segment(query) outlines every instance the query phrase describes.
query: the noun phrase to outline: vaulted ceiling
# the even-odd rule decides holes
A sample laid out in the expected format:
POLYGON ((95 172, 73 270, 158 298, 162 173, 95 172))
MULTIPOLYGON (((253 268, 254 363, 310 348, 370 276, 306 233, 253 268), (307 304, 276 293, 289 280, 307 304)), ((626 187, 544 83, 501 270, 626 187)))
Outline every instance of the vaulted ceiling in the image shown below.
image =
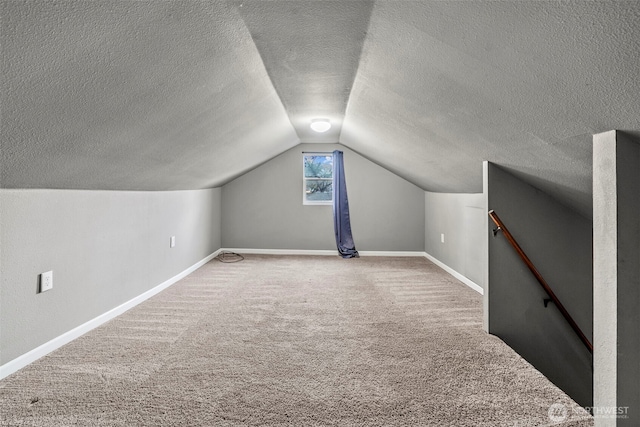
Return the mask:
POLYGON ((167 190, 217 187, 302 142, 339 142, 424 189, 443 192, 482 192, 482 161, 490 159, 589 217, 591 208, 591 134, 613 129, 640 132, 640 2, 624 1, 326 1, 322 0, 262 1, 30 1, 2 0, 1 186, 5 188, 55 188, 125 190, 167 190), (326 134, 314 134, 307 125, 314 117, 330 117, 334 127, 326 134))

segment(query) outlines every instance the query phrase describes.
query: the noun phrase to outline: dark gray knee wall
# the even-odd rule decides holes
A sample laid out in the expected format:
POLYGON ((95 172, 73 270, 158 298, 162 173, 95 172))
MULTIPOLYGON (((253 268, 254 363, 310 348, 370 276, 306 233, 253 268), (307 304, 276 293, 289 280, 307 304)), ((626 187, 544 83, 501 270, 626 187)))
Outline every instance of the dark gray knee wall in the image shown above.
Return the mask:
MULTIPOLYGON (((592 406, 592 359, 590 353, 552 302, 545 308, 544 301, 547 295, 501 232, 493 236, 494 223, 490 219, 487 232, 489 236, 488 263, 488 285, 485 294, 487 313, 486 326, 489 332, 498 336, 582 406, 592 406)), ((587 337, 592 340, 593 297, 592 292, 592 222, 494 164, 485 162, 485 190, 489 210, 495 211, 587 337)))

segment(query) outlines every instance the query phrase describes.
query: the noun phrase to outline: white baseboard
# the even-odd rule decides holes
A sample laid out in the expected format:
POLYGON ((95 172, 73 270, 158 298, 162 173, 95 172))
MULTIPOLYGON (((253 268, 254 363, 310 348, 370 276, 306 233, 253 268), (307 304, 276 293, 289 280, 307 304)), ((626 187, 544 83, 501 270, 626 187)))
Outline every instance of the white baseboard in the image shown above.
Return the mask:
POLYGON ((288 249, 263 249, 241 248, 224 248, 220 250, 223 252, 232 252, 240 254, 272 255, 304 255, 327 256, 338 256, 338 252, 335 250, 310 250, 288 249))
POLYGON ((138 296, 120 305, 73 329, 22 355, 8 362, 0 367, 0 380, 19 370, 40 358, 57 349, 77 338, 123 313, 162 291, 204 265, 219 254, 222 250, 218 250, 185 270, 162 283, 138 296))
MULTIPOLYGON (((388 257, 424 257, 432 262, 463 283, 480 294, 484 293, 483 288, 471 280, 440 261, 424 251, 358 251, 360 256, 367 257, 381 256, 388 257)), ((224 248, 220 251, 229 252, 234 252, 240 254, 278 255, 305 255, 328 256, 338 256, 337 250, 312 250, 290 249, 263 249, 241 248, 224 248)))
POLYGON ((463 283, 482 295, 484 294, 484 290, 481 286, 470 280, 470 279, 456 271, 429 254, 423 251, 423 256, 463 283))
MULTIPOLYGON (((216 251, 202 260, 162 283, 138 296, 57 337, 38 347, 0 366, 0 380, 8 376, 53 351, 125 312, 167 288, 199 268, 224 251, 246 254, 293 255, 309 255, 338 256, 337 250, 300 250, 278 249, 229 249, 225 248, 216 251)), ((361 251, 359 255, 367 257, 373 256, 404 257, 425 257, 460 281, 479 293, 483 295, 483 288, 427 253, 414 251, 361 251)))
MULTIPOLYGON (((328 256, 339 256, 337 250, 311 250, 289 249, 262 249, 240 248, 225 248, 221 251, 243 254, 281 255, 305 255, 328 256)), ((358 251, 360 255, 365 257, 374 256, 399 257, 423 257, 425 252, 413 251, 358 251)))
POLYGON ((423 257, 425 252, 413 251, 359 251, 359 255, 367 257, 369 256, 376 257, 374 256, 381 257, 423 257))

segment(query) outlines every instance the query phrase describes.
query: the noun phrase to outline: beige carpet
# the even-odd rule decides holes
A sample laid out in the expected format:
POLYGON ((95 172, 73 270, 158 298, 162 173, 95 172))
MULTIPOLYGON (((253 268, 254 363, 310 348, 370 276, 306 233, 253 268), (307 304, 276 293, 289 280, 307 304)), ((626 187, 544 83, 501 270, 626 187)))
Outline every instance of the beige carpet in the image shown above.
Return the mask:
POLYGON ((237 426, 241 425, 308 426, 481 426, 593 425, 593 420, 569 398, 498 339, 481 330, 481 297, 423 258, 368 258, 344 260, 337 257, 296 257, 248 255, 244 261, 231 264, 213 261, 153 298, 0 382, 0 417, 2 426, 237 426), (549 406, 560 402, 567 411, 566 421, 555 424, 562 416, 549 417, 549 406))

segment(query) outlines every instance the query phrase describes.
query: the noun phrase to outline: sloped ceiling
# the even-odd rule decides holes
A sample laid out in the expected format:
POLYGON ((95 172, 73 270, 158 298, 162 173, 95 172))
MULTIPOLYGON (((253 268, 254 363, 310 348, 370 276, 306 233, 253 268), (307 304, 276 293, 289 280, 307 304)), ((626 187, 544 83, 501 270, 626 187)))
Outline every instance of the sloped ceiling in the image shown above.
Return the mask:
POLYGON ((301 142, 338 142, 342 123, 354 79, 356 75, 373 5, 371 1, 313 1, 266 1, 238 2, 240 12, 252 36, 268 72, 301 142), (333 126, 327 133, 319 134, 310 129, 309 124, 313 118, 329 118, 333 126))
POLYGON ((5 188, 70 188, 136 190, 170 190, 219 186, 301 142, 340 142, 428 191, 482 192, 482 160, 496 162, 589 217, 591 209, 591 134, 614 129, 640 131, 640 2, 630 1, 497 2, 418 1, 101 1, 2 1, 2 73, 1 184, 5 188), (311 117, 329 117, 334 126, 327 134, 313 134, 307 129, 311 117))
POLYGON ((3 69, 2 183, 3 187, 26 187, 143 190, 193 189, 218 186, 300 142, 236 6, 225 2, 197 1, 54 1, 43 0, 34 2, 4 1, 2 13, 3 69))
POLYGON ((401 8, 394 2, 377 2, 348 106, 341 138, 343 143, 427 190, 450 192, 482 192, 482 160, 489 160, 503 166, 588 216, 591 212, 591 176, 592 134, 614 129, 640 130, 640 2, 585 1, 437 2, 403 2, 401 8))

